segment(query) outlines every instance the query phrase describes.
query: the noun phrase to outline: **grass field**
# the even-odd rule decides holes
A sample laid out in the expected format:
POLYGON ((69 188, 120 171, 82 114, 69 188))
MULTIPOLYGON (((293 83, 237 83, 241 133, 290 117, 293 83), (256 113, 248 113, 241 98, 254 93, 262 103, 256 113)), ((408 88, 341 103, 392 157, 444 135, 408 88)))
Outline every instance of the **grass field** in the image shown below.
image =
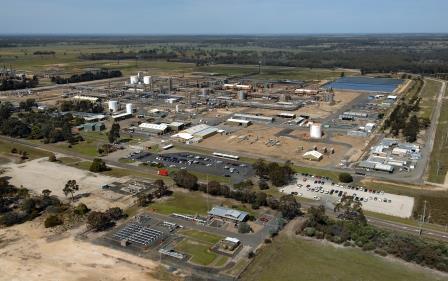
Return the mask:
POLYGON ((19 151, 27 152, 29 159, 31 160, 44 157, 47 157, 51 155, 51 153, 46 151, 41 150, 32 148, 27 146, 24 146, 20 144, 8 142, 6 141, 0 140, 0 153, 6 154, 10 154, 11 150, 15 148, 19 151))
POLYGON ((448 97, 448 87, 445 94, 445 99, 443 101, 440 116, 438 122, 436 134, 434 142, 433 150, 430 157, 428 173, 428 181, 438 183, 444 183, 445 179, 448 169, 448 108, 448 101, 446 97, 448 97))
POLYGON ((180 243, 176 245, 176 250, 187 254, 191 255, 190 262, 197 264, 206 266, 211 264, 219 255, 209 250, 211 245, 207 243, 204 243, 188 239, 183 239, 180 243))
POLYGON ((257 256, 254 261, 243 274, 241 280, 246 281, 270 281, 274 280, 291 281, 301 280, 312 281, 330 280, 336 281, 427 281, 446 280, 446 277, 439 276, 411 265, 407 266, 398 262, 388 260, 372 254, 364 252, 362 250, 350 248, 337 248, 333 246, 316 241, 306 241, 296 237, 290 238, 282 233, 272 244, 261 251, 257 256))
POLYGON ((421 108, 419 113, 420 117, 426 118, 430 119, 435 103, 437 95, 439 92, 442 85, 442 83, 437 81, 431 80, 426 80, 426 84, 423 89, 421 93, 422 101, 421 99, 420 106, 421 108))
POLYGON ((253 215, 256 213, 248 207, 241 205, 241 203, 236 203, 234 200, 217 197, 209 196, 208 201, 205 194, 199 191, 191 192, 180 192, 174 192, 174 194, 165 200, 155 202, 150 205, 150 208, 155 210, 157 212, 168 215, 173 213, 177 213, 193 215, 206 215, 209 210, 215 205, 219 205, 223 204, 226 206, 238 209, 249 213, 253 215))
POLYGON ((210 233, 204 232, 199 231, 191 229, 186 229, 188 230, 183 230, 178 233, 181 234, 190 238, 203 242, 213 244, 215 244, 224 238, 210 233))

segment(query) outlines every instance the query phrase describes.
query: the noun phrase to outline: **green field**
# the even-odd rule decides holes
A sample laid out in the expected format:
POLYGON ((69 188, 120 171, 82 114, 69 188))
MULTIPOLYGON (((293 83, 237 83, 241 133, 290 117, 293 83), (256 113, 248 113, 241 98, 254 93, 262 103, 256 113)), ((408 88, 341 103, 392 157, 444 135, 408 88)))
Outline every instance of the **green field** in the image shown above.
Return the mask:
POLYGON ((404 265, 399 262, 388 260, 372 254, 364 252, 359 249, 334 247, 333 245, 324 244, 320 241, 306 241, 296 237, 290 238, 282 233, 279 237, 275 238, 273 243, 265 248, 256 257, 254 261, 242 275, 241 280, 246 281, 271 281, 275 280, 290 281, 304 280, 309 281, 321 281, 325 280, 340 281, 426 281, 446 280, 446 276, 442 277, 420 268, 404 265))
POLYGON ((211 264, 219 255, 209 250, 210 244, 200 242, 188 239, 183 239, 180 243, 176 245, 176 250, 187 254, 191 256, 190 262, 197 264, 206 266, 211 264))
POLYGON ((0 141, 0 153, 6 154, 10 154, 11 150, 15 148, 19 151, 27 152, 27 154, 30 160, 36 159, 38 158, 47 157, 51 155, 51 153, 43 150, 36 149, 16 143, 9 142, 1 140, 0 141))
POLYGON ((190 238, 203 242, 213 244, 215 244, 224 238, 210 233, 204 232, 199 231, 191 229, 187 229, 189 230, 183 230, 179 232, 181 234, 190 238))
POLYGON ((442 104, 440 116, 438 121, 436 134, 434 142, 434 146, 430 157, 428 173, 428 181, 438 183, 444 183, 445 179, 448 169, 448 139, 447 141, 448 133, 448 100, 445 98, 448 97, 448 87, 442 104))
POLYGON ((216 197, 209 195, 207 200, 206 194, 199 191, 192 192, 188 191, 184 192, 179 191, 174 193, 171 197, 161 201, 156 201, 149 206, 157 212, 168 215, 174 213, 193 215, 206 215, 209 210, 215 205, 223 205, 244 211, 254 215, 256 212, 242 204, 231 199, 216 197))
POLYGON ((422 99, 420 103, 420 108, 421 108, 419 113, 420 117, 427 118, 431 119, 431 115, 436 101, 437 94, 438 94, 443 83, 436 81, 427 79, 424 87, 421 93, 421 97, 422 99))

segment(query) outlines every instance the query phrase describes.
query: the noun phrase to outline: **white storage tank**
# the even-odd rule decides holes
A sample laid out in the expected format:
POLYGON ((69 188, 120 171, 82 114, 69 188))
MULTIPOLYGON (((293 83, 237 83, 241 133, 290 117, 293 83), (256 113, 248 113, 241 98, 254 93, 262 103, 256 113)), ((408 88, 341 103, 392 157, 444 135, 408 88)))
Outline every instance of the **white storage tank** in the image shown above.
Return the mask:
POLYGON ((151 81, 152 77, 150 76, 144 76, 143 79, 143 83, 146 85, 150 85, 151 83, 151 81))
POLYGON ((310 129, 310 137, 313 139, 321 139, 322 137, 322 129, 321 124, 317 123, 313 123, 315 124, 311 124, 310 129))
POLYGON ((108 103, 108 107, 110 112, 117 112, 118 110, 118 101, 110 100, 108 103))
POLYGON ((126 113, 128 114, 132 114, 133 112, 133 104, 131 103, 127 103, 126 106, 126 113))
POLYGON ((130 76, 130 84, 137 84, 138 82, 138 76, 130 76))

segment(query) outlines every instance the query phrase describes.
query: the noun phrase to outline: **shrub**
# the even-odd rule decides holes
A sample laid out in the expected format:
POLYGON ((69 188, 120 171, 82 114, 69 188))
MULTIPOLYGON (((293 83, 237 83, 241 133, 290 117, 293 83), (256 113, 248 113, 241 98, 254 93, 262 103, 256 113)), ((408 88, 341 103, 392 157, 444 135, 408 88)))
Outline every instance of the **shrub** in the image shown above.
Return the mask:
POLYGON ((269 189, 269 186, 266 181, 262 180, 260 180, 258 184, 260 190, 265 190, 269 189))
POLYGON ((92 172, 96 172, 96 173, 110 170, 110 169, 102 159, 96 158, 95 158, 92 163, 89 170, 92 172))
POLYGON ((59 218, 60 217, 55 215, 51 215, 47 217, 44 223, 45 228, 51 228, 56 226, 64 224, 63 223, 63 221, 59 218))
POLYGON ((51 162, 56 162, 57 160, 56 156, 53 154, 50 155, 48 160, 51 162))
POLYGON ((245 222, 241 222, 238 226, 238 232, 241 233, 249 233, 251 231, 251 227, 246 223, 245 222))
POLYGON ((347 183, 349 183, 353 181, 353 177, 348 173, 340 173, 338 177, 340 182, 347 183))
POLYGON ((268 238, 267 237, 264 241, 265 244, 269 244, 272 243, 272 240, 268 238))
POLYGON ((387 256, 387 252, 382 249, 376 249, 374 252, 379 255, 384 256, 382 257, 387 256))
POLYGON ((76 206, 73 212, 78 215, 83 216, 89 212, 90 210, 84 203, 80 203, 80 204, 77 205, 79 206, 76 206))
POLYGON ((307 236, 312 237, 314 236, 316 232, 315 228, 311 227, 306 227, 303 231, 303 233, 307 236))
POLYGON ((15 147, 11 149, 11 153, 14 154, 16 154, 18 152, 16 148, 15 147))
POLYGON ((371 242, 368 242, 364 244, 362 248, 362 250, 367 251, 371 251, 375 249, 376 249, 376 247, 375 243, 371 242))
POLYGON ((343 246, 348 247, 352 246, 352 243, 348 241, 347 241, 343 243, 343 246))
POLYGON ((252 251, 251 250, 248 254, 248 258, 251 259, 255 257, 255 253, 252 251))

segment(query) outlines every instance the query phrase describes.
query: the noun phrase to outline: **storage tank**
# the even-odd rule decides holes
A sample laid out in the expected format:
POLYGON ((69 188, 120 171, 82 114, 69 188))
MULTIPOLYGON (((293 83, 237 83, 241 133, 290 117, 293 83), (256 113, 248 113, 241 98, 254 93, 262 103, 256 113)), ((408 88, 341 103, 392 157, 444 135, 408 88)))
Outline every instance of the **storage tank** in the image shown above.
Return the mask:
POLYGON ((117 112, 118 110, 118 101, 110 100, 108 103, 108 107, 110 112, 117 112))
POLYGON ((238 94, 238 99, 241 100, 246 100, 246 92, 244 91, 239 91, 238 94))
POLYGON ((127 103, 126 106, 126 113, 128 114, 132 114, 133 112, 133 104, 131 103, 127 103))
POLYGON ((144 76, 143 79, 143 83, 146 85, 150 85, 151 83, 151 81, 152 77, 150 76, 144 76))
POLYGON ((310 126, 310 137, 314 139, 321 139, 322 137, 322 133, 321 124, 317 123, 315 123, 310 126))

